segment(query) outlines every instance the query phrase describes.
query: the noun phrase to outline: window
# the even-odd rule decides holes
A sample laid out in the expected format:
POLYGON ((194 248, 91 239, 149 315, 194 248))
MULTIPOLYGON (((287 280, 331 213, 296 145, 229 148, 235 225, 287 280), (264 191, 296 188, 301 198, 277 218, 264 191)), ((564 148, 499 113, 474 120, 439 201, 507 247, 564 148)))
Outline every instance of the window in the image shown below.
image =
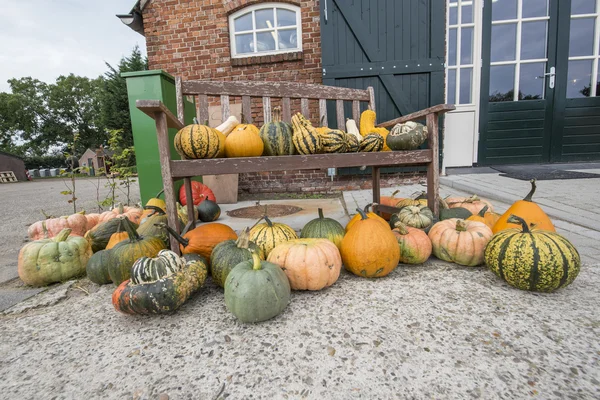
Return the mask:
POLYGON ((472 104, 475 102, 474 95, 473 75, 475 59, 474 54, 474 32, 475 28, 473 0, 448 0, 447 47, 447 78, 446 95, 447 103, 456 104, 472 104))
POLYGON ((247 7, 232 14, 229 18, 229 22, 231 49, 231 57, 236 58, 275 54, 301 51, 302 47, 301 39, 302 37, 300 8, 292 5, 281 3, 260 3, 253 6, 247 7))

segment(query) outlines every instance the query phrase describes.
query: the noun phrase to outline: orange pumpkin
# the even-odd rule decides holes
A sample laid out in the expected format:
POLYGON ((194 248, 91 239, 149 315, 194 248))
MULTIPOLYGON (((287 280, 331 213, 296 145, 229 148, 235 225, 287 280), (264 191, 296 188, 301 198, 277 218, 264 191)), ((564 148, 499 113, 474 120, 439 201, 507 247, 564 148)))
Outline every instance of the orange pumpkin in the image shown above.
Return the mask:
MULTIPOLYGON (((368 210, 373 208, 372 207, 377 205, 377 203, 371 203, 366 205, 363 211, 368 217, 380 222, 384 226, 389 230, 390 228, 386 220, 381 217, 375 213, 368 210)), ((358 213, 349 221, 345 229, 347 233, 356 223, 362 219, 360 213, 358 213)))
POLYGON ((237 234, 229 226, 219 223, 212 223, 200 225, 184 234, 183 237, 176 232, 171 227, 161 223, 156 225, 166 228, 171 235, 180 243, 180 247, 182 254, 188 254, 193 253, 201 255, 209 262, 213 248, 218 244, 227 240, 234 240, 238 238, 237 234))
POLYGON ((225 155, 227 158, 242 157, 257 157, 262 155, 264 148, 264 144, 260 136, 258 128, 251 124, 240 124, 226 137, 225 144, 225 155))
POLYGON ((84 214, 87 220, 87 230, 89 230, 96 226, 99 222, 99 219, 101 214, 97 213, 92 213, 88 214, 84 214))
POLYGON ((117 229, 117 231, 111 235, 108 243, 106 247, 106 249, 111 249, 117 244, 124 240, 129 239, 129 236, 122 223, 122 217, 119 217, 120 220, 117 229))
POLYGON ((477 195, 473 195, 470 197, 447 197, 445 200, 449 207, 450 208, 464 208, 471 212, 471 213, 475 215, 479 213, 483 207, 487 206, 489 212, 493 212, 493 205, 489 201, 484 199, 480 199, 477 195))
POLYGON ((500 218, 500 214, 488 211, 488 207, 486 204, 481 210, 478 214, 475 214, 467 218, 467 220, 472 221, 476 221, 481 222, 485 224, 492 229, 494 225, 498 220, 500 218))
POLYGON ((46 238, 53 238, 59 234, 64 229, 71 229, 70 236, 83 236, 87 231, 87 218, 82 213, 77 213, 68 216, 64 216, 56 218, 49 218, 43 221, 39 221, 31 225, 28 229, 29 238, 33 240, 38 240, 46 238))
POLYGON ((497 233, 504 230, 514 228, 519 229, 522 227, 518 224, 507 222, 511 214, 521 218, 526 221, 530 228, 536 227, 536 229, 557 232, 551 220, 543 211, 539 205, 532 201, 532 197, 536 189, 536 184, 535 179, 530 181, 532 187, 530 191, 524 199, 515 202, 498 220, 493 227, 493 233, 497 233))
POLYGON ((334 243, 327 239, 312 239, 294 239, 277 245, 269 254, 267 261, 279 265, 288 277, 290 283, 291 289, 298 290, 320 290, 330 286, 337 281, 340 274, 342 263, 340 252, 334 243))
POLYGON ((467 266, 476 266, 482 264, 484 260, 484 251, 487 244, 493 235, 491 229, 482 222, 464 220, 456 218, 452 218, 436 223, 431 229, 428 235, 432 243, 433 253, 439 259, 467 266))
POLYGON ((408 264, 422 264, 429 258, 432 252, 432 245, 430 240, 426 233, 422 230, 408 226, 400 222, 396 222, 396 228, 392 230, 392 231, 398 243, 400 251, 400 262, 408 264))
POLYGON ((109 211, 104 212, 100 215, 98 223, 106 222, 106 221, 122 216, 126 217, 132 222, 139 224, 143 210, 135 207, 124 206, 120 203, 118 206, 109 211))
POLYGON ((372 217, 367 215, 363 210, 357 209, 360 218, 346 234, 341 244, 341 254, 344 265, 346 269, 359 276, 371 278, 386 276, 397 267, 400 256, 400 249, 396 238, 385 221, 379 217, 372 217))
MULTIPOLYGON (((391 196, 381 196, 380 199, 380 204, 386 206, 395 207, 397 203, 401 200, 403 200, 403 198, 397 197, 396 196, 400 191, 401 190, 397 190, 393 192, 391 196)), ((381 217, 385 219, 387 221, 389 221, 391 214, 385 212, 381 212, 381 217)))

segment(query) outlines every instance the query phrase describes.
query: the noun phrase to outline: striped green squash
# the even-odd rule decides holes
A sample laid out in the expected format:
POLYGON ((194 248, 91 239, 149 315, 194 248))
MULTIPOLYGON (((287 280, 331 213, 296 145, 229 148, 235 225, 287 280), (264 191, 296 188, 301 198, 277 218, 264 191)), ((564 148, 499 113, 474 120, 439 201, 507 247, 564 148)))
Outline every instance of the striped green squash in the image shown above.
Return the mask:
POLYGON ((219 154, 222 138, 218 131, 205 125, 193 124, 185 127, 178 131, 174 139, 175 150, 183 157, 189 159, 205 159, 216 158, 219 154))
POLYGON ((318 154, 322 152, 322 147, 321 136, 306 118, 300 113, 298 113, 292 117, 293 135, 292 139, 295 147, 298 153, 303 155, 314 154, 318 154))
POLYGON ((224 287, 225 282, 230 271, 237 265, 242 262, 247 261, 252 259, 252 254, 256 253, 261 259, 265 259, 262 249, 253 242, 249 241, 249 229, 247 228, 239 234, 238 240, 229 240, 221 242, 215 246, 211 254, 211 274, 214 282, 221 287, 224 287))
POLYGON ((293 130, 291 125, 285 122, 281 121, 281 107, 274 107, 272 114, 272 121, 263 125, 261 128, 259 133, 264 145, 263 155, 268 156, 273 156, 294 155, 295 149, 292 138, 293 138, 293 130))
POLYGON ((348 146, 347 136, 346 133, 340 130, 330 130, 323 134, 322 133, 321 139, 324 153, 343 153, 347 152, 348 146))
POLYGON ((272 223, 266 215, 264 218, 265 222, 257 225, 249 231, 249 239, 262 249, 265 258, 267 258, 272 249, 277 246, 277 244, 293 239, 298 239, 296 232, 290 227, 282 223, 272 223))
POLYGON ((322 209, 319 207, 318 212, 319 217, 308 222, 301 231, 300 238, 322 238, 327 239, 334 243, 339 249, 343 238, 345 234, 345 228, 337 221, 331 218, 325 218, 322 209))
POLYGON ((346 152, 351 153, 358 152, 360 149, 360 144, 357 137, 355 135, 346 133, 346 139, 348 144, 346 152))
POLYGON ((146 257, 142 257, 135 261, 135 262, 131 268, 131 282, 136 285, 138 284, 154 282, 174 274, 183 269, 185 265, 185 260, 170 250, 161 250, 158 254, 156 258, 146 257))
POLYGON ((383 148, 384 140, 381 135, 374 133, 366 135, 363 139, 360 144, 360 152, 380 152, 383 148))
POLYGON ((512 286, 523 290, 543 292, 551 292, 572 283, 579 273, 580 269, 580 256, 574 246, 564 237, 554 232, 529 228, 526 221, 512 214, 507 222, 521 224, 521 229, 510 229, 499 232, 494 235, 486 247, 484 254, 485 263, 493 272, 512 286))

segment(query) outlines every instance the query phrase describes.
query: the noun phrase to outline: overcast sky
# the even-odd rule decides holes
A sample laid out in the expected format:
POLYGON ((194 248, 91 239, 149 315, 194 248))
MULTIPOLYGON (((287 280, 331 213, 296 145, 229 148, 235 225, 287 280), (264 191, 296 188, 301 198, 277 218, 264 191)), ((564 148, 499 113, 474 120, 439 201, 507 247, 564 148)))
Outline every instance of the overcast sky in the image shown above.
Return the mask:
POLYGON ((0 0, 0 91, 9 91, 8 79, 29 76, 47 82, 54 82, 58 76, 73 73, 81 76, 96 77, 104 73, 107 69, 104 62, 116 65, 122 57, 130 54, 133 47, 137 44, 145 55, 145 38, 121 23, 115 14, 127 14, 135 4, 135 0, 0 0))

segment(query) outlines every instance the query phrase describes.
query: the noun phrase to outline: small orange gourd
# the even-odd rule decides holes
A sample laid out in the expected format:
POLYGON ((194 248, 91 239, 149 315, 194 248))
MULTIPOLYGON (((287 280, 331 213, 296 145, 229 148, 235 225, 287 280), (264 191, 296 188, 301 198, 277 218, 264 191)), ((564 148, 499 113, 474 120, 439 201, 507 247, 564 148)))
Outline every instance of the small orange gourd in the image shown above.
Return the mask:
POLYGON ((487 205, 485 205, 478 214, 475 214, 467 218, 467 220, 472 221, 476 221, 481 222, 487 225, 491 230, 496 222, 497 222, 501 215, 493 212, 490 212, 487 205))
POLYGON ((201 225, 189 231, 182 236, 180 235, 167 225, 162 223, 157 225, 164 227, 180 244, 180 249, 183 255, 193 253, 201 255, 210 263, 212 251, 217 244, 227 240, 234 240, 238 238, 237 234, 229 226, 219 223, 211 223, 201 225))
POLYGON ((123 219, 121 216, 119 219, 119 223, 117 229, 117 231, 111 235, 108 243, 106 247, 107 250, 112 248, 117 244, 120 242, 129 238, 128 234, 125 229, 123 225, 123 219))
MULTIPOLYGON (((378 221, 389 230, 390 228, 386 220, 381 217, 372 211, 368 210, 373 208, 372 207, 377 205, 377 203, 371 203, 366 205, 363 211, 368 217, 378 221)), ((345 229, 347 233, 354 225, 354 224, 362 219, 360 213, 358 213, 349 221, 345 229)))
POLYGON ((400 249, 396 238, 385 221, 379 217, 372 217, 367 215, 363 210, 357 209, 360 218, 347 233, 341 243, 340 251, 345 268, 356 275, 369 278, 376 278, 386 276, 397 267, 400 257, 400 249))
POLYGON ((515 202, 498 220, 492 228, 494 234, 501 231, 512 228, 521 228, 520 224, 510 223, 507 221, 512 214, 525 220, 530 228, 534 226, 536 229, 557 232, 551 220, 544 212, 539 205, 532 201, 532 197, 536 190, 536 184, 535 179, 530 181, 532 187, 530 191, 524 199, 515 202))

